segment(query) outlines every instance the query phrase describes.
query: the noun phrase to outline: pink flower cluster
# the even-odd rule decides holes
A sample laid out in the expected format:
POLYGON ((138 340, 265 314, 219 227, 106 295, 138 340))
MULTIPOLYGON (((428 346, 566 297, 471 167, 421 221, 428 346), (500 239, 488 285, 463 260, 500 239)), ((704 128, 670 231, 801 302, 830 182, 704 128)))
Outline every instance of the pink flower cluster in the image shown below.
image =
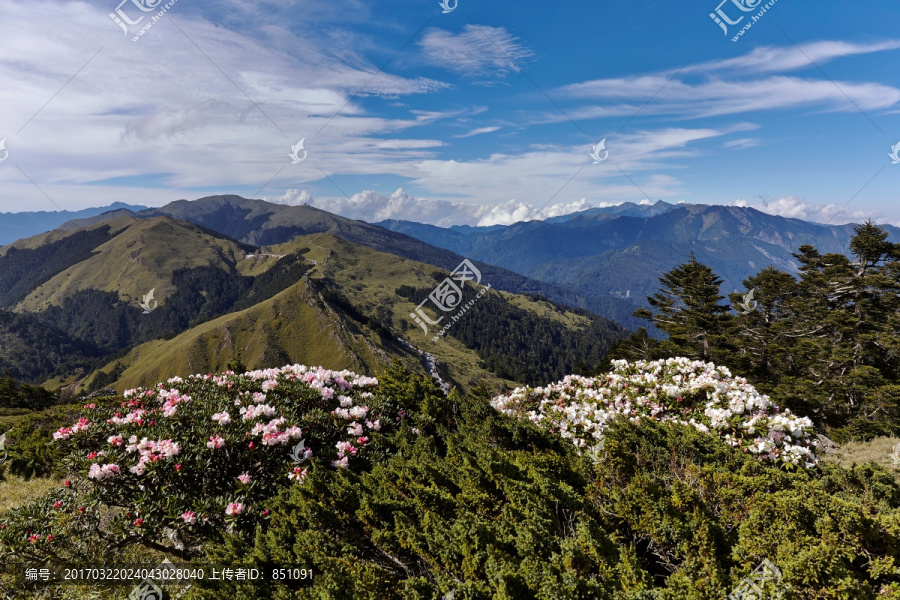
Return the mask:
POLYGON ((88 430, 92 425, 89 420, 83 417, 78 420, 78 422, 70 428, 63 427, 53 434, 53 438, 56 440, 67 440, 74 434, 88 430))
POLYGON ((112 477, 120 472, 119 466, 112 464, 107 464, 102 466, 94 463, 90 468, 87 476, 92 479, 103 480, 112 477))
POLYGON ((178 409, 178 404, 189 402, 193 399, 188 395, 182 395, 177 389, 161 390, 158 396, 165 400, 161 407, 163 416, 168 418, 174 416, 178 409))
POLYGON ((169 439, 158 441, 149 440, 145 437, 138 442, 136 436, 131 436, 129 443, 125 448, 129 453, 134 452, 138 452, 140 456, 137 464, 129 469, 133 473, 137 475, 143 475, 147 464, 159 461, 164 458, 168 459, 177 456, 181 451, 181 446, 177 443, 169 439))
POLYGON ((211 419, 217 423, 222 426, 229 424, 232 420, 228 412, 223 411, 223 412, 213 414, 211 419))
POLYGON ((263 416, 270 417, 276 414, 276 409, 270 405, 264 404, 258 405, 251 405, 247 407, 242 407, 239 412, 242 416, 242 420, 247 421, 263 416))
POLYGON ((299 467, 295 467, 292 472, 288 474, 288 478, 293 481, 300 483, 302 483, 306 477, 307 469, 299 467))
POLYGON ((370 439, 365 436, 360 436, 355 441, 357 445, 352 442, 346 441, 340 441, 335 444, 337 451, 337 460, 331 462, 333 466, 341 468, 348 468, 350 457, 357 455, 360 449, 366 446, 370 439))
POLYGON ((266 424, 258 423, 254 426, 250 432, 250 436, 257 436, 262 435, 262 444, 266 446, 270 446, 278 444, 282 445, 286 445, 291 439, 300 438, 302 433, 299 427, 293 426, 281 431, 278 429, 286 422, 283 416, 270 421, 266 424))
MULTIPOLYGON (((101 481, 119 475, 113 484, 129 489, 138 484, 144 486, 149 503, 128 519, 140 516, 141 525, 176 521, 180 526, 215 521, 215 514, 232 518, 250 514, 259 515, 261 510, 252 504, 261 495, 269 494, 274 481, 266 475, 266 467, 286 468, 289 481, 303 483, 308 469, 299 465, 314 453, 303 444, 301 428, 288 421, 299 399, 332 414, 334 418, 325 417, 323 437, 311 440, 329 447, 338 440, 334 465, 345 468, 371 444, 371 435, 382 428, 382 422, 391 424, 395 415, 383 416, 369 403, 378 380, 348 372, 294 365, 281 368, 261 370, 239 375, 231 373, 172 378, 149 389, 138 388, 125 391, 121 412, 105 405, 90 413, 97 422, 89 434, 78 441, 76 455, 91 480, 101 481), (217 457, 212 468, 224 474, 221 478, 212 477, 202 490, 191 490, 196 469, 208 470, 210 451, 217 457), (154 463, 176 457, 183 463, 164 469, 153 469, 154 463), (217 502, 219 508, 211 512, 197 500, 217 502), (299 386, 307 390, 297 399, 292 396, 299 386), (184 492, 186 502, 171 505, 184 492), (168 490, 179 489, 177 496, 167 497, 168 490), (144 432, 157 431, 156 436, 141 437, 144 432)), ((93 425, 86 417, 72 426, 61 428, 54 437, 63 441, 93 425)))
POLYGON ((115 416, 106 421, 108 423, 118 425, 122 425, 135 423, 139 425, 143 424, 143 417, 146 412, 144 409, 138 408, 128 414, 124 417, 115 416))

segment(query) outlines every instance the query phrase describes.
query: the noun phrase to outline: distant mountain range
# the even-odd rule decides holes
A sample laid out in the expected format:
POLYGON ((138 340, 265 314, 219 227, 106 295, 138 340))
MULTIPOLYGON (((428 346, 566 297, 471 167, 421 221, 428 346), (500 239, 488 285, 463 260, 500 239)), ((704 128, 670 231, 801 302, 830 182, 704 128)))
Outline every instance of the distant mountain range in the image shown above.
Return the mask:
MULTIPOLYGON (((652 205, 623 204, 615 207, 599 208, 545 220, 519 223, 508 226, 443 228, 406 221, 383 221, 379 225, 474 259, 496 265, 544 282, 553 283, 592 297, 616 297, 640 304, 659 287, 658 278, 673 267, 688 260, 692 251, 698 260, 710 266, 723 280, 722 292, 742 291, 744 279, 770 265, 791 273, 797 266, 792 255, 803 244, 813 244, 822 253, 847 253, 854 225, 825 225, 771 215, 751 208, 713 205, 675 205, 659 202, 652 205)), ((891 241, 900 241, 900 229, 888 226, 891 241)), ((614 319, 620 315, 604 313, 614 319)))
POLYGON ((137 211, 146 209, 146 206, 125 204, 121 202, 116 202, 106 207, 89 208, 77 211, 48 211, 30 212, 0 213, 0 246, 6 245, 18 240, 52 230, 73 219, 81 219, 117 210, 124 210, 137 211))
MULTIPOLYGON (((72 230, 125 217, 144 219, 167 217, 194 224, 206 232, 224 236, 252 247, 286 243, 302 235, 327 233, 370 249, 452 270, 464 258, 472 259, 495 289, 518 294, 539 295, 568 306, 582 308, 611 319, 632 330, 645 324, 631 315, 659 287, 659 276, 689 258, 692 252, 724 279, 722 293, 743 290, 742 280, 771 264, 790 273, 797 267, 791 254, 804 244, 813 244, 822 252, 847 253, 853 225, 825 225, 776 216, 745 207, 657 203, 653 204, 625 203, 537 221, 487 227, 456 226, 447 228, 395 220, 373 224, 348 219, 308 206, 290 206, 232 196, 211 196, 194 201, 180 200, 156 209, 119 204, 84 212, 85 217, 62 222, 60 230, 72 230)), ((900 241, 900 229, 887 226, 892 241, 900 241)), ((0 215, 1 226, 9 215, 0 215)))

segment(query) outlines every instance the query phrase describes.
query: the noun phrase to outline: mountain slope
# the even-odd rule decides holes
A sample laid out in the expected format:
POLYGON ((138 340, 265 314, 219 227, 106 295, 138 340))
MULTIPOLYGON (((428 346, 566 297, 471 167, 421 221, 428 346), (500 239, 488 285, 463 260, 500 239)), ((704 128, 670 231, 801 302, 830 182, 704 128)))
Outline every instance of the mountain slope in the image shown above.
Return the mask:
MULTIPOLYGON (((464 258, 460 253, 429 245, 413 237, 374 225, 341 217, 309 206, 287 206, 230 195, 209 197, 193 201, 180 200, 164 206, 134 213, 134 217, 145 218, 168 216, 195 224, 249 244, 268 245, 288 242, 298 236, 316 233, 328 233, 353 243, 405 258, 423 262, 448 270, 455 268, 464 258)), ((486 263, 476 263, 495 289, 524 294, 538 294, 567 305, 586 309, 613 319, 627 327, 635 328, 642 322, 632 318, 631 313, 638 307, 627 299, 610 296, 586 294, 551 283, 538 281, 523 273, 518 273, 486 263)), ((70 229, 103 222, 106 217, 102 216, 68 223, 63 227, 70 229)))
MULTIPOLYGON (((371 250, 328 234, 314 234, 266 249, 270 255, 288 257, 300 254, 312 267, 297 282, 276 295, 239 312, 230 313, 194 327, 170 339, 147 342, 108 363, 97 376, 105 383, 117 380, 116 387, 131 387, 167 376, 221 370, 238 358, 249 368, 263 368, 295 362, 351 369, 372 375, 397 358, 410 367, 431 372, 447 382, 468 388, 481 380, 494 387, 550 380, 578 366, 596 363, 611 343, 625 335, 626 331, 608 321, 584 311, 571 310, 537 299, 491 291, 462 316, 444 337, 436 337, 437 329, 425 333, 410 318, 420 302, 401 293, 405 289, 428 295, 447 275, 430 265, 371 250), (514 316, 501 332, 477 307, 482 305, 494 313, 514 316), (509 339, 504 348, 490 348, 489 340, 509 339)), ((466 289, 467 299, 475 297, 473 289, 466 289)))
POLYGON ((156 340, 140 345, 102 369, 106 373, 118 373, 116 387, 125 388, 147 385, 175 376, 186 376, 192 373, 224 371, 230 362, 239 360, 252 368, 295 363, 327 366, 333 369, 350 369, 358 372, 373 373, 387 366, 392 358, 404 358, 404 352, 397 347, 390 352, 369 341, 362 331, 350 324, 322 301, 318 290, 307 281, 301 281, 275 296, 248 309, 223 316, 190 329, 169 340, 156 340))
POLYGON ((42 381, 54 375, 86 368, 104 354, 99 348, 89 343, 74 339, 65 332, 53 327, 33 316, 0 310, 0 373, 8 371, 15 380, 33 382, 42 381))
POLYGON ((53 276, 35 287, 36 280, 27 282, 33 288, 15 304, 16 309, 34 312, 62 303, 63 299, 83 290, 96 290, 113 293, 124 301, 140 302, 144 294, 155 288, 157 300, 175 291, 171 284, 172 274, 181 269, 223 264, 231 271, 237 271, 236 266, 253 247, 169 218, 147 220, 122 216, 67 235, 61 230, 17 242, 5 248, 0 256, 0 270, 4 270, 5 263, 27 251, 60 259, 60 264, 53 276), (65 246, 71 240, 92 234, 97 239, 101 230, 106 234, 100 243, 76 256, 65 246))
POLYGON ((40 381, 84 368, 99 357, 108 356, 142 342, 176 335, 195 325, 268 299, 296 282, 310 266, 301 256, 274 257, 249 254, 257 249, 194 225, 166 217, 150 219, 119 217, 73 231, 58 230, 22 240, 0 249, 0 305, 12 310, 9 319, 0 319, 0 337, 6 344, 0 352, 0 367, 7 367, 23 381, 40 381), (142 310, 141 300, 153 289, 155 298, 148 301, 149 312, 142 310))

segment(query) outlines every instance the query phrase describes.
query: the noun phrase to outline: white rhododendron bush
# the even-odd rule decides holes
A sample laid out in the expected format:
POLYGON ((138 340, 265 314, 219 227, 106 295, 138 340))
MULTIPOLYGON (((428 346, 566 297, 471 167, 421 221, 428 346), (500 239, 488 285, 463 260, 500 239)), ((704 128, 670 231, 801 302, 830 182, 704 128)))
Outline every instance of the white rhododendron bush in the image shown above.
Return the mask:
MULTIPOLYGON (((164 531, 180 533, 187 540, 204 531, 252 525, 270 514, 264 503, 285 486, 302 485, 310 464, 315 461, 327 468, 347 468, 378 453, 377 432, 390 429, 407 415, 377 395, 378 380, 346 371, 338 372, 296 365, 275 369, 173 378, 152 388, 129 390, 113 405, 85 405, 82 418, 52 435, 67 451, 73 478, 60 493, 59 510, 80 510, 73 502, 114 507, 115 526, 126 536, 154 537, 164 531)), ((58 531, 34 531, 29 542, 47 544, 66 534, 63 527, 58 531)))
POLYGON ((621 417, 637 424, 646 419, 690 425, 702 432, 717 436, 730 445, 756 455, 761 459, 787 465, 809 468, 818 464, 814 452, 815 440, 810 419, 794 415, 788 410, 781 410, 765 395, 761 394, 743 378, 733 377, 727 368, 685 358, 672 358, 667 360, 630 362, 622 360, 613 362, 614 371, 598 377, 567 376, 562 381, 545 387, 517 389, 493 399, 491 405, 504 414, 528 420, 571 441, 577 447, 595 451, 602 447, 603 433, 610 420, 621 417))

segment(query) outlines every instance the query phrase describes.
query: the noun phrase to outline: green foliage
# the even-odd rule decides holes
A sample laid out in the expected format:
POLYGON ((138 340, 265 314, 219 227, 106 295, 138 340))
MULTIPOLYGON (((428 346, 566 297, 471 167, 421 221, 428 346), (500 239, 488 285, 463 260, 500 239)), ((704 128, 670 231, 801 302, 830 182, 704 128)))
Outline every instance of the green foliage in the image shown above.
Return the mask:
MULTIPOLYGON (((493 410, 484 389, 467 397, 445 396, 430 379, 414 376, 395 363, 379 379, 378 394, 407 416, 395 429, 378 433, 384 451, 350 469, 333 469, 315 459, 302 485, 285 481, 265 502, 272 514, 252 521, 253 527, 201 528, 191 541, 202 544, 205 564, 311 568, 313 578, 284 582, 198 584, 188 593, 191 600, 438 599, 453 591, 453 599, 616 600, 722 600, 766 558, 780 570, 783 600, 878 600, 900 596, 900 486, 886 469, 870 464, 847 469, 826 463, 821 469, 781 471, 690 427, 671 423, 612 421, 605 433, 603 450, 589 458, 560 436, 493 410)), ((111 523, 136 516, 134 493, 100 501, 81 478, 41 499, 0 517, 0 558, 104 561, 133 555, 139 535, 133 529, 124 536, 111 523)), ((142 540, 161 550, 164 540, 142 540)), ((104 598, 119 597, 98 588, 104 598)))
POLYGON ((66 471, 64 460, 65 454, 58 444, 53 443, 52 434, 61 427, 76 420, 83 409, 81 405, 63 405, 26 416, 7 433, 5 448, 9 451, 8 465, 11 473, 29 479, 35 477, 63 476, 66 471))
POLYGON ((82 341, 32 315, 0 310, 0 369, 7 371, 17 380, 37 383, 55 375, 66 373, 75 369, 88 367, 104 353, 92 343, 82 341))
POLYGON ((556 436, 496 414, 483 398, 470 398, 450 408, 438 401, 432 408, 432 421, 416 435, 408 431, 396 434, 400 452, 363 473, 316 471, 304 485, 284 492, 274 505, 272 519, 250 536, 235 536, 207 550, 210 561, 249 563, 262 568, 292 564, 314 570, 314 579, 285 585, 228 586, 197 591, 197 598, 281 599, 344 598, 379 599, 440 598, 454 590, 454 598, 614 599, 721 600, 764 559, 770 559, 783 574, 782 588, 787 600, 820 598, 871 599, 887 597, 900 580, 894 561, 900 559, 900 487, 884 469, 868 466, 847 470, 830 465, 811 472, 782 472, 691 428, 669 424, 615 422, 606 435, 605 451, 593 462, 556 436))
POLYGON ((11 408, 26 409, 32 411, 44 410, 58 401, 58 395, 39 386, 34 386, 27 384, 20 384, 13 379, 7 370, 0 380, 0 408, 11 408))
MULTIPOLYGON (((502 378, 533 385, 548 383, 575 371, 579 363, 596 364, 612 344, 625 334, 624 330, 603 318, 580 309, 564 309, 587 320, 587 326, 573 327, 513 305, 498 294, 489 292, 483 295, 468 308, 463 316, 447 330, 447 334, 461 341, 466 347, 476 351, 484 367, 502 378)), ((396 293, 417 303, 426 299, 432 290, 401 286, 396 293)), ((467 298, 474 298, 478 293, 469 288, 467 298)), ((563 306, 550 302, 551 306, 558 311, 563 310, 563 306)), ((447 275, 436 273, 442 280, 447 275)))
POLYGON ((724 313, 718 302, 718 281, 709 269, 693 260, 660 278, 664 288, 649 301, 657 312, 639 311, 636 315, 649 319, 670 337, 662 343, 652 339, 643 331, 613 348, 598 371, 605 370, 610 359, 662 358, 685 355, 697 358, 706 357, 748 378, 758 389, 777 398, 780 404, 812 419, 838 441, 896 434, 900 429, 900 277, 900 245, 886 242, 887 232, 872 223, 857 225, 849 246, 855 254, 853 260, 841 254, 821 254, 811 245, 802 245, 794 256, 801 266, 798 278, 769 266, 743 282, 747 290, 753 292, 752 301, 742 293, 730 294, 734 312, 724 313))
POLYGON ((718 293, 722 280, 715 275, 709 267, 698 262, 692 252, 690 261, 677 267, 660 278, 662 286, 659 292, 648 298, 649 304, 657 313, 644 309, 637 310, 634 316, 650 320, 659 329, 668 335, 668 339, 680 347, 690 348, 693 356, 705 359, 710 358, 710 346, 721 344, 719 336, 723 330, 723 317, 729 311, 729 306, 718 304, 725 298, 718 293))

